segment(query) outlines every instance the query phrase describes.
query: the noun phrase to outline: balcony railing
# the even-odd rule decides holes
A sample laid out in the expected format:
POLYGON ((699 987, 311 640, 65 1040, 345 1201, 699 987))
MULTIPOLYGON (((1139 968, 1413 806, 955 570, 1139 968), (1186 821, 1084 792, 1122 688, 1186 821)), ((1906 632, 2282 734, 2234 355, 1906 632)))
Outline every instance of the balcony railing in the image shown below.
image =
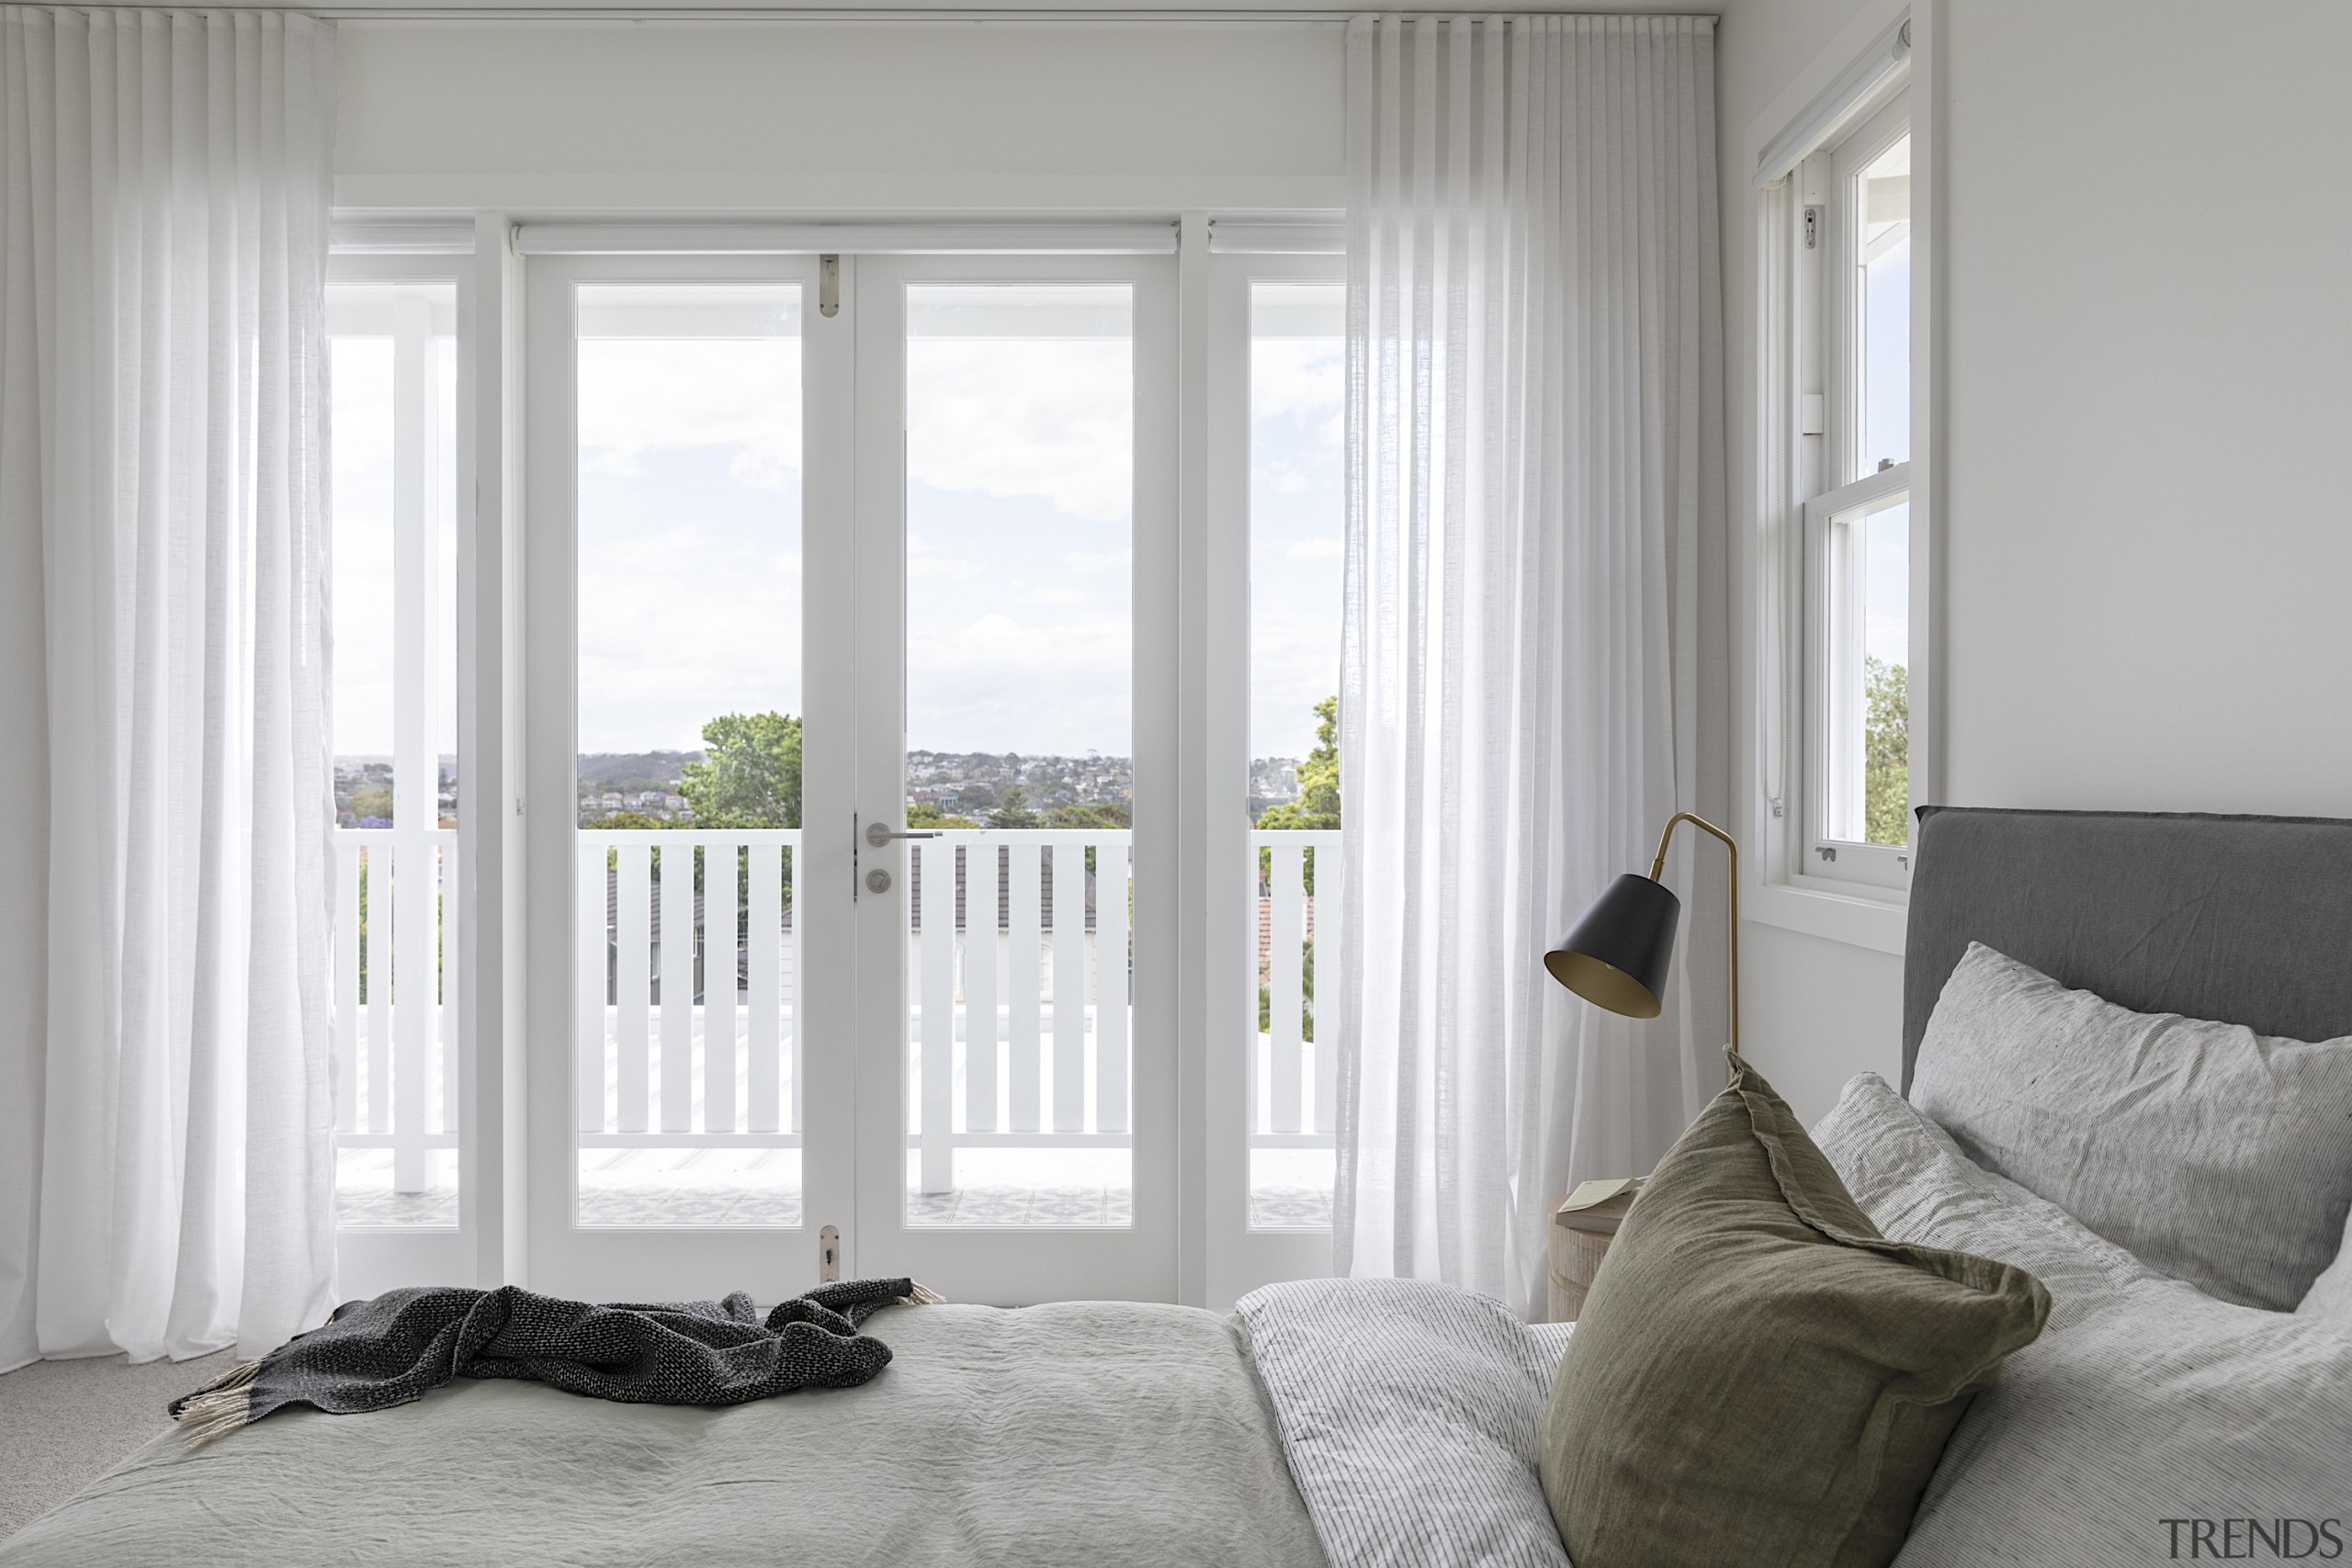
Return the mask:
POLYGON ((1327 993, 1336 983, 1337 953, 1320 953, 1317 944, 1316 904, 1337 893, 1341 834, 1337 831, 1252 830, 1251 852, 1260 863, 1255 947, 1262 1022, 1253 1032, 1251 1145, 1260 1147, 1330 1147, 1335 1125, 1336 1074, 1329 1035, 1315 1029, 1315 982, 1318 970, 1327 993))
MULTIPOLYGON (((1132 836, 1125 830, 955 830, 913 845, 909 866, 907 1130, 926 1192, 953 1190, 956 1148, 1125 1146, 1131 1137, 1132 836)), ((577 1137, 582 1147, 797 1147, 802 1134, 797 938, 792 902, 797 829, 583 829, 577 836, 577 1137)), ((455 829, 338 829, 335 1051, 341 1143, 393 1149, 400 1190, 425 1186, 427 1150, 454 1145, 458 1117, 455 1041, 441 1001, 456 997, 458 901, 442 896, 455 870, 455 829), (425 1005, 405 1006, 413 984, 425 1005)), ((1251 1145, 1261 1147, 1329 1147, 1336 1083, 1328 1043, 1315 1034, 1316 897, 1336 889, 1338 833, 1252 832, 1251 853, 1261 856, 1255 935, 1262 1022, 1253 1016, 1251 1145)))
POLYGON ((336 829, 336 913, 333 978, 338 1144, 349 1148, 392 1148, 396 1190, 423 1191, 429 1183, 428 1149, 455 1147, 458 1116, 454 1010, 444 1006, 457 996, 459 902, 455 897, 456 829, 336 829))

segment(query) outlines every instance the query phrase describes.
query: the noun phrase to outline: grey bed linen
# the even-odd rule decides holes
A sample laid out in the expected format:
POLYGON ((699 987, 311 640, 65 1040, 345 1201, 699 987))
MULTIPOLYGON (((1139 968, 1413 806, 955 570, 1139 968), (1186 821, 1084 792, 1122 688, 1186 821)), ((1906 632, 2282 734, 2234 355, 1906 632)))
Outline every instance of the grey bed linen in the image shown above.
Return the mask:
POLYGON ((0 1568, 183 1568, 191 1563, 599 1564, 887 1563, 896 1568, 992 1562, 1102 1565, 1214 1563, 1240 1568, 1321 1568, 1325 1558, 1283 1461, 1272 1413, 1231 1319, 1187 1307, 1080 1302, 1008 1311, 946 1304, 885 1309, 866 1327, 894 1349, 892 1365, 867 1385, 810 1391, 721 1409, 605 1404, 525 1382, 463 1381, 407 1406, 359 1416, 290 1410, 191 1453, 176 1433, 159 1438, 80 1495, 0 1546, 0 1568))

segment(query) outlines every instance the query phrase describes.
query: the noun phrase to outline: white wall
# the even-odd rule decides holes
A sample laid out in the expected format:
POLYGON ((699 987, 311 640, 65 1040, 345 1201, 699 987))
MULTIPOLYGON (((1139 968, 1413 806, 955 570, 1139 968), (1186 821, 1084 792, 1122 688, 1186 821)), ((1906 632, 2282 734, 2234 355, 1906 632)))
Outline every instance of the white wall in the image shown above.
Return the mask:
POLYGON ((1330 209, 1343 202, 1343 24, 1258 22, 401 22, 342 24, 336 199, 341 206, 487 209, 543 215, 655 209, 698 212, 1176 211, 1187 208, 1330 209))
MULTIPOLYGON (((2278 0, 2246 16, 2177 0, 1948 0, 1938 7, 1943 152, 1944 410, 1941 552, 1943 800, 1956 804, 2352 815, 2352 519, 2338 457, 2352 420, 2351 207, 2335 197, 2352 150, 2352 106, 2338 80, 2352 50, 2352 9, 2330 0, 2278 0)), ((1751 923, 1743 1027, 1756 1062, 1808 1116, 1853 1072, 1899 1065, 1900 959, 1751 923)), ((1725 147, 1859 8, 1840 0, 1782 0, 1725 22, 1725 147)), ((1725 197, 1736 503, 1752 496, 1753 235, 1751 199, 1727 155, 1725 197)))

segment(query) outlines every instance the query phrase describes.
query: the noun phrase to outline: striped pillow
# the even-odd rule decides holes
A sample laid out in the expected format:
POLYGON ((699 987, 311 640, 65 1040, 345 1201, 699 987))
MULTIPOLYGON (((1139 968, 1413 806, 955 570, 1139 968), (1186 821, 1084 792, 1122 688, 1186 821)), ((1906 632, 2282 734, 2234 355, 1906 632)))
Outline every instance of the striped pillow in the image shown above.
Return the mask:
POLYGON ((1272 1286, 1244 1298, 1237 1306, 1255 1363, 1273 1404, 1285 1457, 1333 1568, 1473 1564, 1504 1568, 1569 1568, 1537 1474, 1538 1438, 1548 1389, 1567 1339, 1569 1325, 1528 1328, 1498 1302, 1452 1286, 1407 1280, 1322 1280, 1272 1286))

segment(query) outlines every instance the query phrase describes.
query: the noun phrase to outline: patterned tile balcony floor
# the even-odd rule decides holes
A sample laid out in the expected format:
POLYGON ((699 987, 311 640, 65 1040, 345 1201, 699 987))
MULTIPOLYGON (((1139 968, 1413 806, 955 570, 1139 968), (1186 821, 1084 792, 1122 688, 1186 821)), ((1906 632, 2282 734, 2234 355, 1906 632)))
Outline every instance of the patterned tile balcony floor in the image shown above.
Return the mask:
MULTIPOLYGON (((583 1162, 578 1221, 582 1226, 791 1228, 805 1223, 797 1151, 639 1150, 592 1151, 583 1162)), ((1117 1228, 1132 1224, 1133 1201, 1125 1150, 959 1150, 956 1190, 936 1195, 919 1192, 919 1156, 910 1154, 906 1220, 915 1227, 1019 1228, 1117 1228)), ((455 1159, 437 1150, 429 1167, 431 1185, 418 1193, 394 1190, 390 1150, 341 1150, 338 1158, 337 1222, 346 1228, 383 1226, 451 1227, 458 1222, 455 1159)), ((1258 1230, 1321 1230, 1330 1225, 1332 1156, 1329 1150, 1255 1150, 1248 1224, 1258 1230)))

